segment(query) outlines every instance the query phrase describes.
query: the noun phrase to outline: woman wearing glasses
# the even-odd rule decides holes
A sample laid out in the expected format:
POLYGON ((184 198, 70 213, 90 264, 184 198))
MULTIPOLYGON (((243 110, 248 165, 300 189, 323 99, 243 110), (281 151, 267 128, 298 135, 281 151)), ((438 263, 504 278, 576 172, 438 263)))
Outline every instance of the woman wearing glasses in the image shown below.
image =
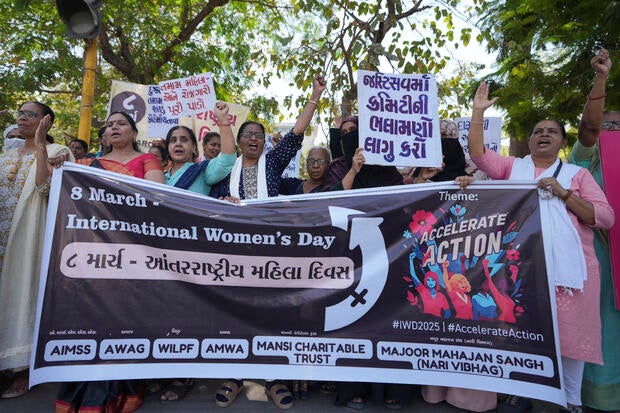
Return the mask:
POLYGON ((323 182, 327 171, 331 161, 331 155, 328 149, 318 146, 310 150, 306 159, 306 169, 308 176, 308 180, 303 180, 296 178, 283 178, 280 188, 280 194, 285 195, 305 194, 310 193, 320 192, 324 190, 323 182))
POLYGON ((265 130, 263 125, 254 121, 245 122, 240 127, 237 137, 237 142, 242 155, 237 160, 228 179, 219 184, 217 189, 211 193, 214 196, 226 198, 234 202, 240 199, 260 199, 269 197, 278 196, 282 173, 300 148, 303 140, 304 132, 312 119, 319 100, 326 86, 325 79, 317 74, 313 80, 313 88, 311 96, 292 130, 283 137, 275 149, 265 155, 265 130))
MULTIPOLYGON (((616 309, 614 302, 614 285, 609 250, 609 240, 607 232, 596 230, 594 240, 595 252, 600 264, 601 279, 600 309, 602 325, 602 346, 604 365, 585 363, 582 392, 582 401, 585 406, 604 411, 620 411, 620 348, 617 344, 620 340, 620 310, 616 309)), ((573 147, 569 158, 570 162, 588 169, 600 187, 604 189, 598 140, 601 130, 615 131, 620 139, 620 111, 604 112, 606 83, 612 64, 607 50, 601 49, 591 62, 592 66, 596 73, 593 86, 588 97, 580 123, 578 135, 579 140, 573 147)), ((620 285, 616 285, 615 289, 620 289, 620 285)))
POLYGON ((0 396, 5 399, 25 394, 28 386, 28 368, 35 315, 35 310, 47 204, 52 168, 47 162, 48 158, 65 154, 73 161, 73 157, 67 147, 53 143, 53 139, 48 133, 54 120, 54 112, 46 105, 32 100, 21 105, 15 116, 20 136, 24 137, 24 145, 19 148, 9 149, 0 155, 0 264, 2 271, 0 278, 0 358, 0 371, 9 370, 16 371, 9 386, 0 396))
MULTIPOLYGON (((478 88, 474 97, 472 118, 468 138, 470 154, 476 165, 492 179, 535 180, 540 191, 540 206, 541 220, 549 224, 543 228, 546 261, 550 280, 555 283, 557 316, 564 388, 569 408, 561 412, 582 413, 581 390, 584 362, 602 364, 600 314, 599 310, 600 272, 593 244, 593 228, 608 229, 614 224, 614 213, 603 192, 587 170, 574 165, 563 163, 558 156, 560 150, 567 144, 567 135, 560 121, 547 119, 537 123, 529 139, 530 155, 523 158, 503 156, 484 148, 483 141, 483 113, 496 102, 498 98, 489 98, 489 86, 483 81, 478 88)), ((530 400, 517 396, 511 396, 497 408, 499 413, 518 413, 530 409, 532 404, 530 400)))
MULTIPOLYGON (((273 150, 266 154, 264 153, 265 139, 265 131, 263 125, 254 121, 245 122, 240 127, 237 138, 238 145, 242 155, 237 159, 229 178, 222 181, 210 191, 212 196, 222 197, 236 203, 241 199, 261 199, 279 195, 281 176, 286 167, 297 152, 301 148, 304 132, 309 125, 321 96, 326 87, 326 83, 323 76, 318 75, 313 78, 313 88, 311 96, 291 131, 284 136, 273 150)), ((293 407, 293 396, 287 386, 277 381, 265 381, 265 392, 278 408, 285 410, 293 407)), ((243 385, 243 379, 231 379, 222 384, 216 394, 216 406, 221 407, 227 407, 233 404, 243 385)))

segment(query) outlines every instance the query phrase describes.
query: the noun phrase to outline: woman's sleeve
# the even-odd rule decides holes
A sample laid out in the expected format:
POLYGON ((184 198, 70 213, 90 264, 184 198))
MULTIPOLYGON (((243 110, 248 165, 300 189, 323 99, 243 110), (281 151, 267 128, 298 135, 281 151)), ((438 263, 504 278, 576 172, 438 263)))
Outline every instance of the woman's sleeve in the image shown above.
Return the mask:
POLYGON ((298 178, 282 178, 280 182, 279 195, 295 195, 298 187, 304 182, 298 178))
POLYGON ((230 181, 230 174, 223 179, 214 185, 212 187, 210 191, 209 196, 215 198, 221 198, 225 197, 230 196, 230 187, 229 189, 230 181))
POLYGON ((583 167, 588 168, 595 154, 599 150, 598 143, 591 147, 586 147, 578 141, 573 145, 568 159, 570 163, 576 164, 583 167))
POLYGON ((614 224, 615 218, 615 214, 604 193, 588 170, 582 168, 574 177, 571 183, 571 190, 581 198, 593 204, 595 217, 595 224, 591 227, 598 228, 609 229, 614 224))
POLYGON ((282 174, 292 159, 301 148, 304 136, 303 134, 297 135, 293 134, 292 130, 285 135, 274 149, 266 155, 267 157, 267 161, 273 163, 277 170, 279 175, 282 174))
POLYGON ((163 168, 160 161, 153 155, 149 153, 142 155, 144 156, 143 169, 145 174, 153 170, 158 170, 163 172, 163 168))
POLYGON ((472 157, 472 160, 480 170, 492 179, 500 180, 504 180, 509 178, 513 163, 515 158, 514 157, 504 156, 500 155, 493 151, 485 149, 483 155, 478 157, 472 157))
POLYGON ((204 181, 209 185, 212 185, 220 181, 229 175, 234 165, 237 158, 236 154, 230 154, 220 153, 217 157, 209 161, 209 163, 205 169, 203 176, 204 181))

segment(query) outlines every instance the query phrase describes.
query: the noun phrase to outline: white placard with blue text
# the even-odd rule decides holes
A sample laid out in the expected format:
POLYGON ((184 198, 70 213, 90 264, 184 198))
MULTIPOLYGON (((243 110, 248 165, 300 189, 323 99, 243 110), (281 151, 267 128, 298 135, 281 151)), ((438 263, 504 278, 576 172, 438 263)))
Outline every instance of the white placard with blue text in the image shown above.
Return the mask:
MULTIPOLYGON (((484 140, 484 146, 488 149, 500 154, 502 122, 502 117, 485 117, 483 122, 484 140)), ((457 124, 459 132, 459 140, 465 153, 466 158, 470 159, 468 147, 468 141, 467 137, 469 132, 471 117, 465 118, 455 118, 454 122, 457 124)))
POLYGON ((206 73, 182 78, 162 81, 158 85, 161 95, 162 93, 164 113, 166 117, 171 119, 191 116, 200 114, 213 109, 215 105, 216 99, 213 81, 213 77, 211 73, 206 73))
POLYGON ((358 74, 359 124, 359 146, 363 148, 363 153, 367 164, 402 166, 440 166, 442 162, 442 155, 438 117, 437 87, 435 79, 432 75, 387 74, 360 70, 358 74))

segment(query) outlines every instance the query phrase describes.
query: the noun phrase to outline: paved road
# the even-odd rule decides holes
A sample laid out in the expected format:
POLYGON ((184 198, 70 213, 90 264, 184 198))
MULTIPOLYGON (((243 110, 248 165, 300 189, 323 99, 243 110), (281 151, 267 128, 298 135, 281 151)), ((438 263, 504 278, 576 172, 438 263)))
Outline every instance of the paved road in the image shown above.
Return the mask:
MULTIPOLYGON (((143 413, 186 413, 195 412, 242 413, 281 413, 271 402, 264 400, 249 400, 248 396, 253 399, 263 398, 262 386, 251 382, 245 386, 246 394, 241 394, 235 404, 225 409, 217 408, 214 403, 214 394, 221 380, 199 380, 185 399, 177 402, 161 402, 154 396, 147 397, 143 406, 138 412, 143 413)), ((37 413, 54 412, 54 400, 59 384, 44 384, 35 387, 29 393, 22 397, 13 399, 0 400, 0 413, 37 413)), ((289 412, 294 413, 351 413, 355 411, 344 407, 338 407, 333 404, 334 394, 322 394, 318 389, 313 389, 308 400, 302 401, 297 401, 295 405, 289 412)), ((416 389, 413 403, 402 408, 401 412, 432 413, 460 413, 464 412, 445 403, 431 405, 424 402, 416 389)), ((532 413, 557 413, 557 406, 535 401, 532 413)), ((363 412, 368 413, 386 413, 390 411, 383 406, 369 404, 363 412)))

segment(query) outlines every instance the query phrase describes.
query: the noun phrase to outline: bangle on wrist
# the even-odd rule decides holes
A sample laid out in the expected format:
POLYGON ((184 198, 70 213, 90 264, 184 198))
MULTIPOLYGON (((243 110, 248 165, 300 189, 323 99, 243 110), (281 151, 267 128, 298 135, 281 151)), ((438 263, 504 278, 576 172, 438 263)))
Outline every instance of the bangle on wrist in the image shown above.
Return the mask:
POLYGON ((318 106, 318 102, 314 100, 310 99, 309 98, 308 103, 315 104, 313 105, 318 106))
POLYGON ((485 123, 482 121, 478 121, 470 120, 470 124, 479 124, 481 125, 485 123))
POLYGON ((565 202, 572 196, 573 192, 572 190, 568 189, 565 195, 560 198, 565 202))
POLYGON ((594 97, 590 95, 587 95, 588 100, 592 101, 595 100, 599 100, 605 98, 607 95, 607 93, 605 93, 602 95, 594 97))

